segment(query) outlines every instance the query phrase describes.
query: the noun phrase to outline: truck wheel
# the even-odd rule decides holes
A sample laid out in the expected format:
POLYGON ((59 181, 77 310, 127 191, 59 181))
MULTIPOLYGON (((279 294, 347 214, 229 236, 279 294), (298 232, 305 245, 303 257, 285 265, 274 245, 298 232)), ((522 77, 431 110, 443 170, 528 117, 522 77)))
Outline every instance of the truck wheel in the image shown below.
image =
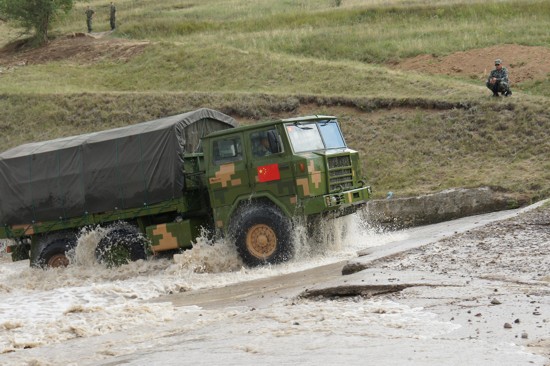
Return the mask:
POLYGON ((112 228, 99 242, 95 251, 98 261, 110 267, 117 266, 141 259, 146 259, 146 254, 147 240, 134 228, 130 226, 112 228))
POLYGON ((292 236, 291 232, 292 226, 290 220, 277 208, 268 204, 254 204, 245 206, 236 213, 236 218, 232 224, 231 228, 231 232, 236 244, 238 252, 245 263, 250 266, 257 266, 269 263, 273 264, 283 262, 289 260, 293 255, 292 236))
POLYGON ((44 244, 44 248, 39 254, 37 263, 40 267, 45 268, 49 267, 53 268, 64 267, 68 266, 70 262, 67 256, 67 252, 74 248, 76 245, 76 237, 72 238, 72 233, 70 237, 65 236, 47 237, 44 239, 47 243, 44 244))

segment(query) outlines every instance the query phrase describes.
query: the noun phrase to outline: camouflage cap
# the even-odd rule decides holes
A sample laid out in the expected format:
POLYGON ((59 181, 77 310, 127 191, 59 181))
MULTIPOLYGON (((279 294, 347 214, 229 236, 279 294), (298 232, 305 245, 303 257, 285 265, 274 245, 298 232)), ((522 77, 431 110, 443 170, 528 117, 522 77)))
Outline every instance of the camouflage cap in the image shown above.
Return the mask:
POLYGON ((495 65, 500 65, 502 63, 501 59, 496 59, 495 61, 495 65))

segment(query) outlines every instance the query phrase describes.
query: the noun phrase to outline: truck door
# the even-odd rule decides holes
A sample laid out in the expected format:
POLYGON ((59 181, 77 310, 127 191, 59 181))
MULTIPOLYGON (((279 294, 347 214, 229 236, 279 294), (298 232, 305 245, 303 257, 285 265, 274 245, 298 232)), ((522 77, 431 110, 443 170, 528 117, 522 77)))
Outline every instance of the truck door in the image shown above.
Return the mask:
POLYGON ((259 194, 263 193, 270 194, 276 197, 295 195, 295 185, 293 181, 293 176, 289 161, 291 157, 285 151, 280 134, 275 125, 265 129, 247 132, 245 138, 249 144, 250 160, 247 164, 249 168, 249 177, 252 190, 259 194))
POLYGON ((213 139, 210 145, 211 153, 210 166, 207 170, 207 180, 210 186, 211 202, 212 207, 218 207, 232 205, 237 197, 250 192, 250 184, 248 175, 245 164, 242 134, 237 134, 221 136, 213 139))

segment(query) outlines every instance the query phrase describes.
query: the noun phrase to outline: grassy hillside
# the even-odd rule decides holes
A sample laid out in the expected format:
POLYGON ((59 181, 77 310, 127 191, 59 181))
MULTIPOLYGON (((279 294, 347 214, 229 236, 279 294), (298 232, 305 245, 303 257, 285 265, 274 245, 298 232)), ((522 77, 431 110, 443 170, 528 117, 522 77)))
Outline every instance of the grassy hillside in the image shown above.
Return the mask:
MULTIPOLYGON (((85 31, 84 7, 89 3, 96 11, 94 32, 108 31, 108 1, 76 2, 75 9, 52 30, 56 40, 44 49, 14 53, 9 45, 0 55, 0 151, 24 142, 65 136, 129 124, 205 106, 222 110, 245 123, 300 114, 323 113, 339 115, 349 144, 363 153, 366 171, 378 197, 391 190, 400 195, 431 192, 453 187, 492 185, 536 198, 550 195, 550 79, 525 80, 515 85, 513 98, 492 101, 481 80, 462 76, 446 76, 398 70, 400 60, 423 54, 438 56, 503 44, 549 47, 550 41, 550 5, 549 1, 509 0, 478 1, 472 0, 410 1, 344 0, 338 8, 333 0, 259 1, 231 0, 176 1, 116 0, 119 27, 113 34, 96 34, 111 43, 84 43, 83 37, 67 39, 65 35, 85 31)), ((0 23, 0 47, 14 40, 19 30, 0 23)))

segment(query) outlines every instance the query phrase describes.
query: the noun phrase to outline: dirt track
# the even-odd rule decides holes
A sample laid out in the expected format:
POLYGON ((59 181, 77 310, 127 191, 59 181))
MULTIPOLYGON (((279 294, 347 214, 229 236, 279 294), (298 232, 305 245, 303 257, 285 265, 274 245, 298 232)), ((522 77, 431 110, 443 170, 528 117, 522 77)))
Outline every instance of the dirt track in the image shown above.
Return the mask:
POLYGON ((48 44, 41 47, 28 49, 21 43, 14 43, 6 46, 0 50, 0 66, 7 68, 29 65, 41 64, 58 61, 67 61, 85 65, 107 59, 121 61, 125 61, 142 53, 149 43, 145 41, 135 41, 108 37, 108 34, 103 34, 89 35, 82 33, 76 33, 50 41, 48 44))

